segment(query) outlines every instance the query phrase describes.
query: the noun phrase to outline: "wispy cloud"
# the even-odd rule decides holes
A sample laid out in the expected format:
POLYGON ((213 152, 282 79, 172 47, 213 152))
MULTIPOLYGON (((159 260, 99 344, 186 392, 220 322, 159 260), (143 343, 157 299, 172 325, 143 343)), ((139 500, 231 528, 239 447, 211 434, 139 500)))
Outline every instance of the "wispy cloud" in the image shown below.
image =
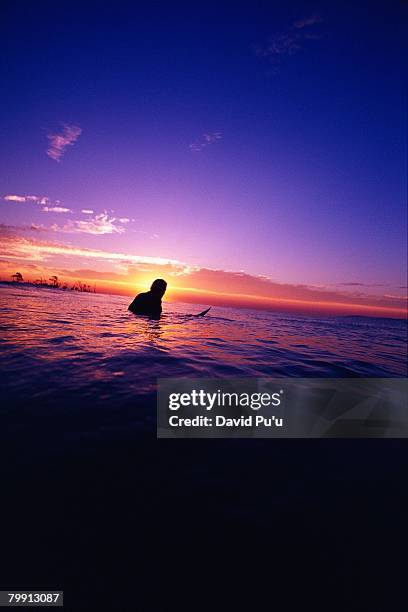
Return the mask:
POLYGON ((192 269, 178 260, 161 257, 146 256, 84 248, 67 245, 55 242, 47 242, 21 236, 15 235, 13 230, 22 228, 17 228, 9 226, 0 225, 0 247, 3 254, 10 259, 25 261, 35 260, 36 261, 46 261, 56 256, 68 256, 74 258, 82 258, 84 261, 89 260, 98 260, 125 265, 146 264, 162 266, 170 266, 179 272, 183 270, 187 273, 192 269))
POLYGON ((119 220, 114 217, 109 216, 106 212, 104 212, 94 216, 94 217, 84 220, 74 220, 69 222, 62 226, 54 225, 50 228, 52 231, 66 233, 83 233, 95 235, 111 234, 116 233, 120 234, 125 232, 123 225, 118 225, 119 220))
POLYGON ((255 46, 255 53, 260 57, 268 59, 275 67, 279 65, 284 56, 293 56, 305 47, 306 41, 319 39, 321 37, 314 30, 310 31, 311 28, 322 21, 321 17, 317 13, 310 16, 296 21, 285 31, 277 33, 270 38, 266 44, 255 46))
POLYGON ((71 209, 59 206, 52 206, 50 207, 46 206, 42 208, 43 213, 44 212, 61 213, 71 213, 72 211, 71 209))
POLYGON ((10 201, 15 202, 22 203, 26 202, 26 197, 24 196, 15 195, 11 194, 12 195, 6 195, 2 198, 6 201, 10 201))
POLYGON ((21 225, 11 226, 13 225, 0 224, 0 235, 3 236, 13 235, 14 233, 27 232, 45 232, 49 229, 41 224, 32 223, 27 225, 21 225))
POLYGON ((362 287, 366 288, 371 287, 384 287, 388 285, 380 284, 370 284, 359 282, 343 282, 341 283, 337 283, 338 286, 355 287, 362 287))
POLYGON ((322 21, 322 19, 319 14, 314 13, 316 14, 311 15, 308 17, 295 21, 293 25, 293 28, 298 29, 302 29, 306 27, 312 26, 322 21))
POLYGON ((42 206, 41 210, 44 212, 53 213, 71 213, 72 209, 62 206, 59 199, 53 201, 49 198, 45 196, 27 195, 21 195, 11 194, 3 196, 3 200, 8 202, 17 203, 28 203, 37 204, 42 206))
POLYGON ((206 147, 224 138, 222 132, 212 132, 210 133, 206 133, 202 134, 201 138, 189 145, 190 150, 194 152, 202 151, 206 147))
POLYGON ((72 146, 78 139, 82 132, 82 129, 76 125, 62 124, 62 130, 58 133, 50 133, 46 135, 49 141, 49 147, 47 150, 47 155, 52 159, 59 162, 65 151, 68 146, 72 146))
MULTIPOLYGON (((82 209, 80 212, 88 217, 84 219, 70 220, 63 225, 54 224, 48 227, 40 226, 44 231, 68 233, 84 233, 96 235, 119 233, 120 234, 125 232, 124 226, 135 220, 127 217, 116 217, 111 215, 105 210, 97 215, 93 209, 82 209)), ((72 209, 62 205, 60 200, 53 200, 44 196, 7 194, 2 199, 7 202, 22 204, 23 203, 32 203, 42 205, 41 211, 47 213, 54 213, 58 214, 75 213, 72 209)))
POLYGON ((35 203, 45 205, 49 203, 49 198, 43 196, 29 195, 23 195, 9 194, 2 197, 4 201, 19 203, 35 203))

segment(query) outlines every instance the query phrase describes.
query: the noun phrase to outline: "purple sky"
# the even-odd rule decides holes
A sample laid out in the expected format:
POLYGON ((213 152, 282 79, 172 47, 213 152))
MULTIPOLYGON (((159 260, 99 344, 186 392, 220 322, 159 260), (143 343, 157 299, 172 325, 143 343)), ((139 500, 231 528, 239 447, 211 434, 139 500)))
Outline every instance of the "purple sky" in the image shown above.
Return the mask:
POLYGON ((346 287, 358 282, 370 292, 404 295, 406 282, 406 224, 405 87, 402 77, 406 47, 403 24, 407 6, 365 2, 351 8, 338 3, 310 11, 310 3, 238 5, 233 10, 211 3, 200 12, 191 5, 163 5, 162 10, 107 7, 96 14, 92 8, 72 9, 46 2, 41 10, 18 3, 7 8, 2 38, 7 47, 4 57, 7 87, 4 96, 0 221, 7 226, 43 225, 42 238, 82 247, 176 260, 192 265, 266 276, 282 283, 346 287), (39 201, 4 199, 6 195, 37 196, 39 201))

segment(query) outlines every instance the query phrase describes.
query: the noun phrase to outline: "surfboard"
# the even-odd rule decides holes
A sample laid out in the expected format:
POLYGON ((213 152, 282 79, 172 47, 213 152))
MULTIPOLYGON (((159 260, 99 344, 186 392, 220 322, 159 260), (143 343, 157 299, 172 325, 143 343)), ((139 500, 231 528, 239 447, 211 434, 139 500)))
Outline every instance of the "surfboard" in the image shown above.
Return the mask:
POLYGON ((211 305, 210 307, 203 311, 193 316, 199 317, 200 316, 204 316, 208 313, 211 308, 211 305))

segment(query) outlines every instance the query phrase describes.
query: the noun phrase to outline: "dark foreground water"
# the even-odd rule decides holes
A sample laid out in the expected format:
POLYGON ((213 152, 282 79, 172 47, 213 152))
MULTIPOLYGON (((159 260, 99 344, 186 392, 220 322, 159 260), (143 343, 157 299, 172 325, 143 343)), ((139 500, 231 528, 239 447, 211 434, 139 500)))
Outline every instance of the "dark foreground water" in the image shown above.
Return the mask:
POLYGON ((406 322, 363 318, 317 318, 253 311, 215 308, 202 320, 184 316, 200 310, 199 305, 168 305, 161 321, 140 320, 127 312, 125 298, 3 286, 0 290, 2 402, 0 412, 1 482, 2 486, 1 589, 65 589, 66 610, 132 610, 155 611, 188 609, 231 610, 237 600, 249 609, 406 610, 397 594, 404 565, 395 563, 406 531, 407 451, 404 440, 155 440, 155 383, 157 376, 406 376, 406 322), (223 589, 215 596, 215 585, 223 589))

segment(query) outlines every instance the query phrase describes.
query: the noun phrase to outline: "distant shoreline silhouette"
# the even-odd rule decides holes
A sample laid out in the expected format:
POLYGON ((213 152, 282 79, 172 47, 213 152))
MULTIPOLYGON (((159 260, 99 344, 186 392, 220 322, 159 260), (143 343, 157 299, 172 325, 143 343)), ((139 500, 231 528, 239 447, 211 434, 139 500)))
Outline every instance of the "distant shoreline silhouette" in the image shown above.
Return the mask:
POLYGON ((38 279, 34 282, 25 280, 20 272, 16 272, 15 274, 11 275, 12 281, 6 280, 0 280, 1 284, 24 286, 32 286, 46 288, 57 289, 65 291, 69 290, 90 293, 96 293, 96 286, 92 287, 90 285, 78 280, 74 282, 70 287, 67 282, 61 282, 55 274, 49 278, 50 283, 43 278, 38 279))

